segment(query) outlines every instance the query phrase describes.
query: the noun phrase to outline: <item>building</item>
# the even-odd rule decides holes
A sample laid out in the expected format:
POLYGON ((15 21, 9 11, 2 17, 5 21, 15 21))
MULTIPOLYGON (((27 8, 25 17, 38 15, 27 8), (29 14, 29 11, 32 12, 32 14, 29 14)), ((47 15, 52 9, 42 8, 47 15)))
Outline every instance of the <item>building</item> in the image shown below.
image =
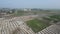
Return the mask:
POLYGON ((26 8, 22 10, 26 11, 31 11, 31 9, 29 8, 26 8))

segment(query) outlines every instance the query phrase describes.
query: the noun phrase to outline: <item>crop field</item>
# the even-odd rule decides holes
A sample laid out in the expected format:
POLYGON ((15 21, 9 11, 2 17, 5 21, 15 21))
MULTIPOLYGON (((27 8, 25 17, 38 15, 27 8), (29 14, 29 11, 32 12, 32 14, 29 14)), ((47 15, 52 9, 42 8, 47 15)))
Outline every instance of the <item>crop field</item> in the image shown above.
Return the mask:
POLYGON ((32 19, 34 20, 27 21, 27 25, 32 28, 32 29, 34 32, 38 32, 49 26, 51 24, 45 23, 43 21, 36 19, 32 19))
POLYGON ((50 18, 54 18, 60 20, 60 15, 52 15, 54 16, 50 16, 50 18))

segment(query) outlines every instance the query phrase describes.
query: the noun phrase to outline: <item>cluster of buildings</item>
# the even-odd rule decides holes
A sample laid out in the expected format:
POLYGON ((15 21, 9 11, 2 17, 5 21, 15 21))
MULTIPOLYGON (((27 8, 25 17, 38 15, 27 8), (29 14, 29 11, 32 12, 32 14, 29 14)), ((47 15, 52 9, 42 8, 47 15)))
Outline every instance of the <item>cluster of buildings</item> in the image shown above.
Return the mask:
POLYGON ((20 10, 27 11, 41 11, 42 9, 37 8, 39 9, 35 8, 24 8, 20 10))
POLYGON ((27 11, 40 11, 42 9, 32 8, 34 9, 28 8, 27 8, 15 9, 3 8, 4 9, 0 9, 0 14, 6 14, 15 13, 13 12, 17 13, 18 10, 27 11))
POLYGON ((27 11, 31 11, 31 9, 29 8, 21 8, 17 10, 27 11))
POLYGON ((0 17, 13 13, 15 12, 10 9, 3 8, 5 9, 0 9, 0 17))

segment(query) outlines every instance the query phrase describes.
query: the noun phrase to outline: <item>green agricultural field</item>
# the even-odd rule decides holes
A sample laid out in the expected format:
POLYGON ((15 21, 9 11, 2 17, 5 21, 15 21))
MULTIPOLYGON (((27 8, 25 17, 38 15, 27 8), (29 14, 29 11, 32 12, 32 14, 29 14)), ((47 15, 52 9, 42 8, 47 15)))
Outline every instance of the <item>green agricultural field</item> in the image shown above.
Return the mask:
POLYGON ((43 21, 36 19, 31 20, 27 21, 27 25, 32 28, 32 29, 35 33, 40 31, 49 26, 51 24, 45 23, 43 21))
POLYGON ((54 16, 50 16, 50 18, 54 18, 60 20, 60 15, 52 15, 54 16))

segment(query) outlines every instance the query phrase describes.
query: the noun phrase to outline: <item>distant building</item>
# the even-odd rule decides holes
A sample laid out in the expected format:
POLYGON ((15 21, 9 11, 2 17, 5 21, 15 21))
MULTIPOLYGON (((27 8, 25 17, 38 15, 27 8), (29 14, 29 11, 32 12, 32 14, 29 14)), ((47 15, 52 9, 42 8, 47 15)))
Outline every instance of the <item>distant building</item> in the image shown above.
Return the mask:
POLYGON ((13 13, 13 11, 8 11, 11 13, 13 13))
POLYGON ((26 8, 22 10, 26 11, 30 11, 32 10, 28 8, 26 8))

